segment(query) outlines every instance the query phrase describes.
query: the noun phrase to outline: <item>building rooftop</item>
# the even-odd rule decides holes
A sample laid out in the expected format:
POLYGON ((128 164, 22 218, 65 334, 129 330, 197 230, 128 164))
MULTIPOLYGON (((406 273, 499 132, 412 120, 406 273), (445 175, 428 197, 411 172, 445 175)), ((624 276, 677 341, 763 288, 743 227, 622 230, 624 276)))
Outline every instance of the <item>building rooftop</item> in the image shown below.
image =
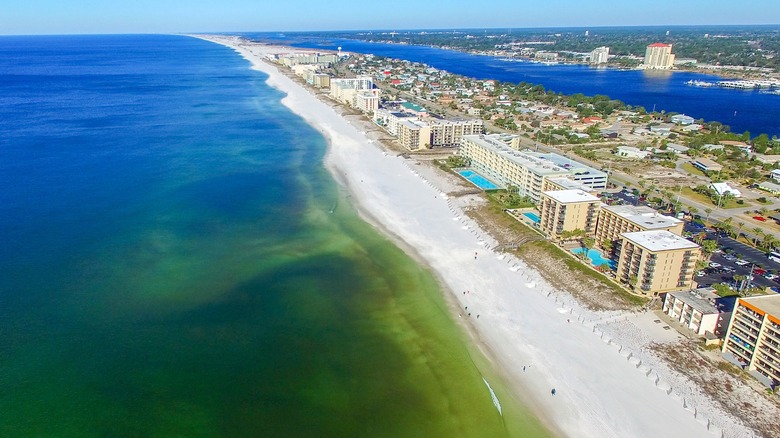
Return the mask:
POLYGON ((560 190, 543 192, 543 194, 563 204, 585 202, 596 202, 600 199, 582 190, 573 189, 575 190, 560 190))
POLYGON ((565 170, 573 175, 582 175, 587 174, 596 177, 607 179, 607 173, 596 169, 561 155, 553 153, 546 153, 528 152, 529 155, 546 160, 565 170))
POLYGON ((673 296, 677 299, 682 301, 703 314, 708 314, 727 313, 732 312, 736 302, 736 297, 721 297, 711 288, 701 288, 695 290, 674 292, 670 292, 669 295, 673 296))
POLYGON ((625 233, 621 234, 620 236, 650 251, 654 252, 685 249, 694 249, 700 246, 688 240, 666 230, 653 230, 651 231, 645 231, 625 233))
POLYGON ((682 223, 682 220, 670 216, 666 216, 651 208, 646 206, 618 205, 614 206, 602 206, 602 209, 609 211, 619 216, 648 230, 661 229, 667 229, 682 223))
POLYGON ((401 106, 415 112, 425 112, 428 111, 424 108, 420 106, 410 102, 403 102, 402 101, 401 106))
POLYGON ((557 175, 562 176, 568 173, 565 169, 559 167, 550 162, 512 148, 500 140, 498 136, 486 135, 465 135, 462 138, 503 157, 519 165, 527 168, 531 171, 539 175, 557 175))
POLYGON ((777 318, 780 318, 780 295, 776 294, 746 298, 740 298, 740 301, 743 301, 777 318))
POLYGON ((553 178, 549 178, 546 180, 556 184, 562 187, 566 190, 575 190, 590 191, 591 189, 583 184, 570 178, 566 177, 557 177, 553 178))

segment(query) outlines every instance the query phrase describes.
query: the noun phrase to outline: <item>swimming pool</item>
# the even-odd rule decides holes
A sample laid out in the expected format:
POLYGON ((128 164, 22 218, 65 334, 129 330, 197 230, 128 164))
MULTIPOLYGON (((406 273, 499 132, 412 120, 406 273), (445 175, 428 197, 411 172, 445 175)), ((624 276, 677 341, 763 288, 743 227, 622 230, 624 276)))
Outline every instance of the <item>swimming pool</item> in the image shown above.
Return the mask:
POLYGON ((492 190, 500 188, 495 184, 490 181, 477 173, 471 170, 462 170, 458 172, 462 177, 468 180, 473 184, 481 189, 486 190, 492 190))
MULTIPOLYGON (((617 264, 615 261, 605 258, 599 250, 593 249, 589 249, 587 255, 587 257, 591 260, 591 264, 596 267, 604 265, 608 265, 610 269, 614 270, 617 269, 617 264)), ((585 251, 584 248, 575 248, 570 251, 576 255, 582 254, 585 251)))
POLYGON ((540 218, 537 214, 530 212, 524 212, 526 213, 521 213, 535 223, 540 223, 540 218))

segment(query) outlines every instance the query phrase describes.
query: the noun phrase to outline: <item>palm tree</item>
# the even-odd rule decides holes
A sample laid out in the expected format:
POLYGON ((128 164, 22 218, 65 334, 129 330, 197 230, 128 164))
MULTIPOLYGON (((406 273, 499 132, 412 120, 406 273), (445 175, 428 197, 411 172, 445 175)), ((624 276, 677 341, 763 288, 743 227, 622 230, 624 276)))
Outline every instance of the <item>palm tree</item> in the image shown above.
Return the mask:
POLYGON ((744 227, 745 223, 744 221, 741 221, 737 223, 738 229, 737 227, 736 239, 738 240, 741 235, 742 228, 744 227))
POLYGON ((705 222, 708 223, 709 221, 709 217, 713 210, 712 209, 708 207, 709 208, 705 208, 704 212, 706 213, 706 217, 705 222))
POLYGON ((759 213, 762 214, 760 215, 765 217, 768 215, 769 211, 767 207, 763 207, 759 209, 759 213))
POLYGON ((699 211, 698 208, 691 206, 689 209, 689 213, 691 214, 692 218, 696 216, 696 215, 699 211))
POLYGON ((766 233, 762 242, 763 247, 768 251, 772 251, 774 247, 777 243, 778 242, 774 235, 770 233, 766 233))
POLYGON ((758 246, 758 242, 764 235, 763 229, 759 227, 756 227, 751 230, 755 233, 754 242, 754 246, 758 246))

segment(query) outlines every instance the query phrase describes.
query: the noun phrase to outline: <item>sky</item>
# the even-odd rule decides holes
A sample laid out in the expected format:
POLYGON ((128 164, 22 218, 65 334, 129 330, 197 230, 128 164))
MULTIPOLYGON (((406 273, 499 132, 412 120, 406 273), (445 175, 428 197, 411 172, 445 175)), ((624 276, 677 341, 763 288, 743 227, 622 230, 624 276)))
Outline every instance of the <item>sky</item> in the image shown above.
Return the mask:
POLYGON ((332 30, 496 28, 672 25, 741 24, 780 24, 780 6, 776 0, 653 0, 616 2, 612 0, 392 0, 388 1, 332 0, 80 0, 1 0, 0 5, 0 34, 162 33, 332 30))

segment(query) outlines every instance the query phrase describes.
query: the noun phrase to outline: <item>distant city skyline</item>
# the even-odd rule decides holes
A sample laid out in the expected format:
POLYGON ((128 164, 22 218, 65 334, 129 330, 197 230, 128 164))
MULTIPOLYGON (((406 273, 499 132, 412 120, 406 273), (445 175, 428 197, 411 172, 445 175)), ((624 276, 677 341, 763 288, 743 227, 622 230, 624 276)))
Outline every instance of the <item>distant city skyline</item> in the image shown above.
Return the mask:
POLYGON ((356 30, 386 29, 407 30, 419 29, 636 26, 717 25, 743 25, 780 24, 780 10, 774 0, 757 0, 739 3, 737 8, 733 1, 713 0, 634 2, 613 3, 602 0, 587 2, 564 0, 529 3, 506 0, 488 0, 480 2, 453 0, 446 3, 405 0, 376 3, 359 3, 343 0, 316 3, 302 0, 289 0, 277 2, 262 2, 247 0, 225 0, 218 2, 203 0, 147 0, 100 2, 49 0, 11 0, 0 15, 0 34, 153 33, 356 30))

